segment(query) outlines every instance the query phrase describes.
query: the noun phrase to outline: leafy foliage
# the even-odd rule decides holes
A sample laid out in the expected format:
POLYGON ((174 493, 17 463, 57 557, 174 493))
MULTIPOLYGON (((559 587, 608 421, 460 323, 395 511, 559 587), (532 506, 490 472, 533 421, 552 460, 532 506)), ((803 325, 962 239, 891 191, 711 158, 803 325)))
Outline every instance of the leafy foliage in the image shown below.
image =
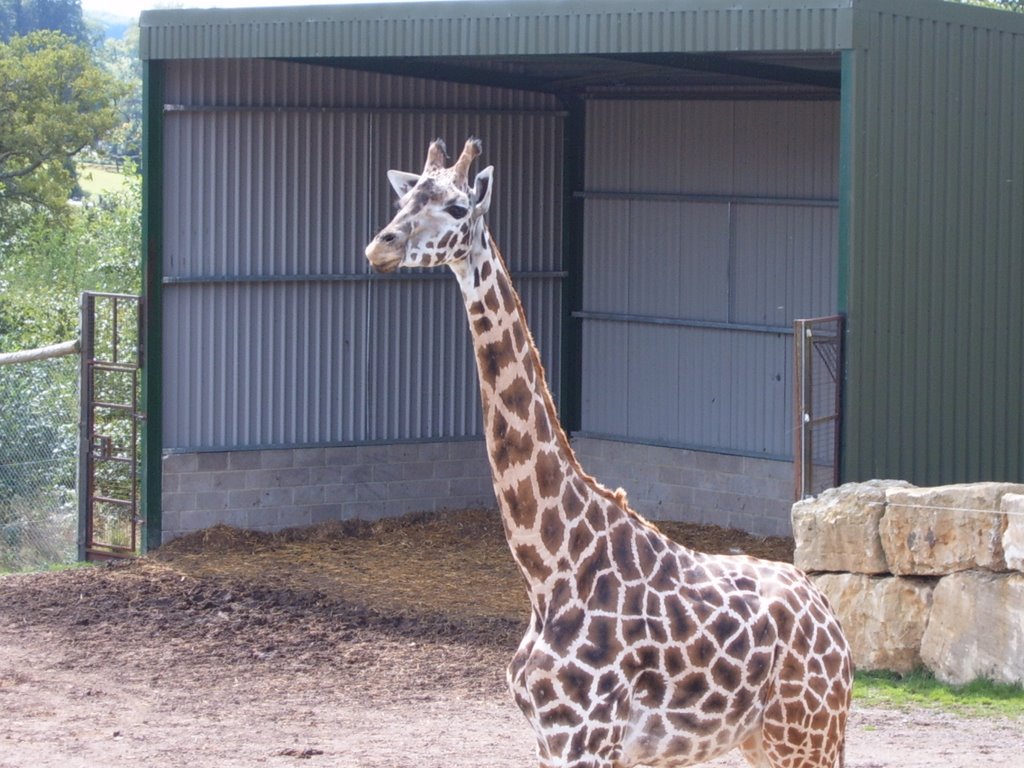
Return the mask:
POLYGON ((972 5, 1010 11, 1020 12, 1024 13, 1024 0, 958 0, 963 4, 972 5))
MULTIPOLYGON (((79 0, 0 0, 0 351, 32 348, 79 337, 79 294, 84 290, 138 293, 141 186, 134 162, 117 162, 127 181, 118 191, 97 194, 82 201, 69 201, 75 185, 75 161, 84 148, 124 157, 139 154, 130 148, 142 107, 134 41, 95 41, 96 52, 75 41, 86 40, 79 0)), ((74 558, 76 522, 74 474, 77 433, 77 358, 0 367, 0 571, 38 566, 74 558)))
POLYGON ((127 87, 117 103, 121 122, 98 144, 99 154, 113 159, 118 166, 126 160, 131 160, 137 165, 141 164, 142 106, 142 73, 141 60, 138 55, 139 35, 138 27, 132 27, 119 39, 106 39, 96 46, 97 60, 109 73, 127 87))
POLYGON ((68 162, 80 150, 97 142, 121 121, 115 105, 127 89, 95 62, 89 50, 57 32, 34 32, 0 45, 0 240, 7 238, 34 213, 44 209, 56 213, 66 209, 74 181, 68 162))
POLYGON ((52 217, 45 212, 38 213, 25 222, 19 232, 0 248, 0 350, 31 348, 78 337, 78 296, 85 290, 133 293, 139 292, 138 252, 141 239, 141 179, 129 166, 125 189, 72 209, 59 227, 53 226, 52 217))
POLYGON ((80 0, 0 0, 0 40, 7 41, 16 35, 24 35, 37 30, 50 30, 58 32, 79 41, 84 41, 86 36, 86 27, 83 17, 80 0))
MULTIPOLYGON (((53 226, 53 218, 46 210, 35 214, 7 243, 0 243, 0 350, 24 349, 78 337, 79 294, 83 290, 137 292, 140 231, 140 179, 131 167, 125 188, 69 210, 59 226, 53 226)), ((0 367, 0 519, 0 571, 42 566, 74 558, 76 522, 74 470, 77 438, 77 357, 0 367)), ((108 385, 102 396, 123 401, 123 393, 110 394, 108 385)), ((124 443, 123 430, 111 432, 124 443)))

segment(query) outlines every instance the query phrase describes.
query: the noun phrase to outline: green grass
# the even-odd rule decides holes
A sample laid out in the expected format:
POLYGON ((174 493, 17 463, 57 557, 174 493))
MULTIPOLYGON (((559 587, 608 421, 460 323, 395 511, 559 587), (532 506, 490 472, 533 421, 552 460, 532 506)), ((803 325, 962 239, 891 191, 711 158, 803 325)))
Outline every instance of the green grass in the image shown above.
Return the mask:
POLYGON ((89 196, 96 197, 105 193, 121 190, 125 183, 125 176, 112 168, 96 165, 81 163, 77 166, 79 187, 89 196))
POLYGON ((0 566, 0 577, 15 575, 22 575, 34 573, 44 573, 59 572, 76 569, 95 567, 95 563, 89 562, 66 562, 64 563, 56 563, 35 567, 29 567, 12 569, 12 568, 0 566))
POLYGON ((939 682, 932 674, 925 671, 916 671, 907 675, 884 672, 857 672, 854 685, 854 700, 862 704, 903 709, 914 707, 936 708, 971 717, 998 716, 1024 719, 1024 687, 980 680, 961 686, 953 686, 939 682))

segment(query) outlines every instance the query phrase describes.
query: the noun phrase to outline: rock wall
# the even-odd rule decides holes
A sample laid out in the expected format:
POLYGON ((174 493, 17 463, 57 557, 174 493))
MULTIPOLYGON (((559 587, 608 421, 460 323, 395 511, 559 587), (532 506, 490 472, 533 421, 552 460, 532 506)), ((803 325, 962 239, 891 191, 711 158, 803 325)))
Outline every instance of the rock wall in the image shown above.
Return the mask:
POLYGON ((982 676, 999 682, 1024 683, 1024 484, 986 483, 919 488, 902 481, 878 480, 841 486, 795 504, 792 509, 796 564, 807 572, 829 598, 843 623, 858 668, 907 672, 924 665, 940 679, 958 685, 982 676))

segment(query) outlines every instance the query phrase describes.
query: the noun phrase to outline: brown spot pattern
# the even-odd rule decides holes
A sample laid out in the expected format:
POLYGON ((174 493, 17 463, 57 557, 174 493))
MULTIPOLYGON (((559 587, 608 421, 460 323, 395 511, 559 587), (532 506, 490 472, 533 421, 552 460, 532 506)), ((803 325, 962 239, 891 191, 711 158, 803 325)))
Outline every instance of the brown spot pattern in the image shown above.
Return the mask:
POLYGON ((563 476, 563 469, 558 455, 552 451, 544 451, 539 453, 536 460, 535 473, 537 479, 539 493, 542 498, 557 498, 560 490, 563 476))
POLYGON ((510 334, 506 331, 499 340, 482 345, 478 352, 479 369, 481 377, 485 383, 493 385, 499 373, 515 360, 514 349, 513 351, 510 334))
POLYGON ((513 313, 516 308, 513 291, 507 277, 502 271, 496 274, 496 282, 503 302, 504 310, 508 313, 513 313))
POLYGON ((529 528, 533 526, 537 508, 536 501, 531 481, 527 478, 519 482, 515 488, 506 489, 502 493, 508 511, 516 527, 529 528))
POLYGON ((483 298, 484 304, 491 312, 497 312, 500 307, 500 302, 497 294, 494 288, 492 286, 485 294, 483 298))
POLYGON ((526 381, 520 377, 516 377, 500 394, 502 402, 507 410, 516 415, 525 421, 529 419, 530 413, 530 407, 533 402, 533 393, 526 381))
POLYGON ((541 523, 541 537, 544 544, 548 551, 552 554, 556 554, 560 549, 564 539, 565 525, 562 519, 561 512, 555 507, 550 507, 543 512, 541 523))

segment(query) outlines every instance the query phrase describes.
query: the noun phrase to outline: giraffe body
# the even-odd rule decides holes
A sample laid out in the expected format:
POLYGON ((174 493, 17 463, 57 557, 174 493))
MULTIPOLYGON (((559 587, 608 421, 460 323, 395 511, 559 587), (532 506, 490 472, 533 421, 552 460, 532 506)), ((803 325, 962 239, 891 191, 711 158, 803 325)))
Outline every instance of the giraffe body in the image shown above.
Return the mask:
POLYGON ((535 731, 541 768, 666 768, 696 764, 738 747, 756 768, 834 768, 842 763, 852 672, 850 649, 828 602, 799 570, 787 564, 695 552, 672 541, 628 507, 624 492, 606 489, 582 470, 560 425, 533 340, 503 260, 484 223, 491 192, 492 167, 479 172, 471 188, 467 173, 480 145, 470 139, 456 164, 446 168, 443 142, 431 144, 423 174, 388 173, 399 198, 399 212, 365 249, 368 260, 379 270, 448 264, 459 281, 473 338, 494 486, 510 550, 526 579, 532 611, 529 628, 507 671, 513 696, 535 731))

